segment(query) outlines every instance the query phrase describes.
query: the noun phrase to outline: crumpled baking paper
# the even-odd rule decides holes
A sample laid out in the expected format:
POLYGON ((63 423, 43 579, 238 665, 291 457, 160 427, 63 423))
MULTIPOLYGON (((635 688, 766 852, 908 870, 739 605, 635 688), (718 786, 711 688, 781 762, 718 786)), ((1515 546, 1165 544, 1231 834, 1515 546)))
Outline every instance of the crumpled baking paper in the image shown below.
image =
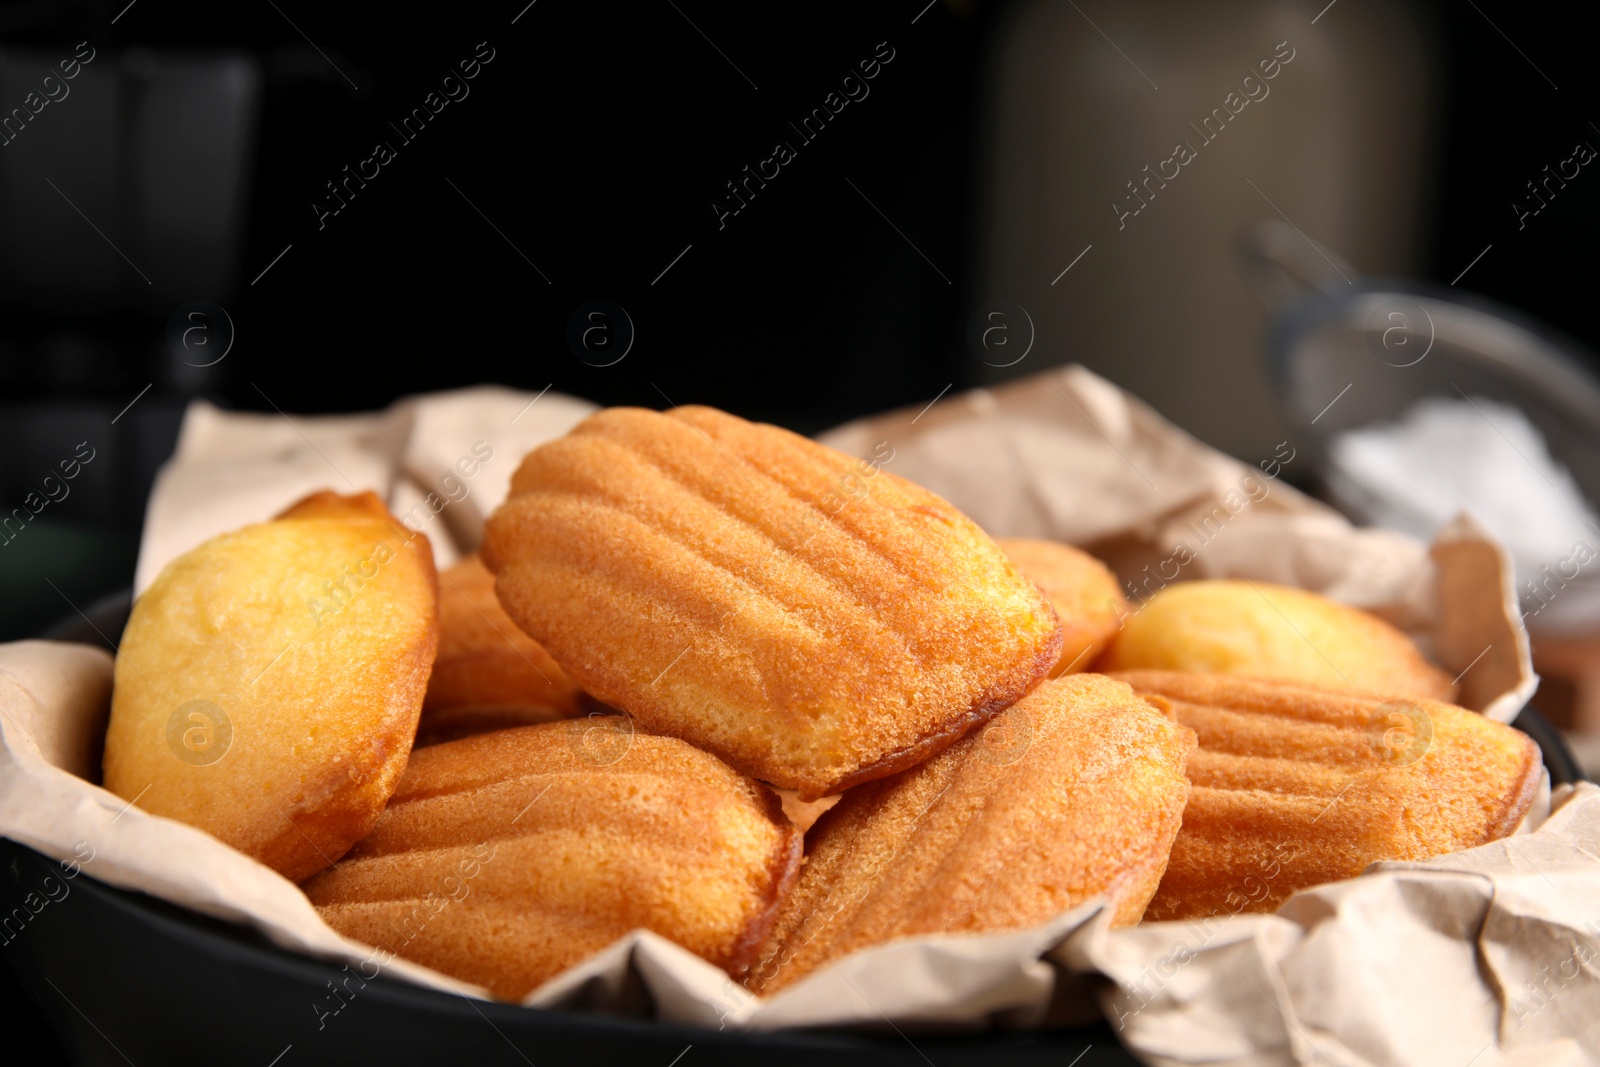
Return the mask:
MULTIPOLYGON (((1554 1064, 1592 1062, 1600 1045, 1600 788, 1562 787, 1508 840, 1421 863, 1378 864, 1361 877, 1299 893, 1273 915, 1234 914, 1115 930, 1096 901, 1039 927, 990 935, 909 939, 856 953, 763 1001, 746 993, 719 970, 649 932, 636 932, 529 994, 527 1005, 626 1012, 719 1029, 895 1025, 908 1030, 1039 1026, 1106 1015, 1126 1045, 1150 1064, 1554 1064)), ((823 439, 942 493, 996 535, 1058 537, 1108 557, 1141 599, 1169 581, 1226 575, 1301 585, 1381 613, 1416 636, 1444 668, 1461 674, 1462 703, 1505 721, 1516 715, 1536 686, 1503 552, 1464 516, 1428 547, 1394 533, 1358 529, 1279 480, 1299 456, 1291 440, 1250 466, 1206 449, 1100 378, 1074 367, 838 428, 823 439)), ((169 559, 211 535, 268 517, 311 489, 372 488, 432 539, 443 562, 471 549, 525 450, 566 430, 593 407, 568 397, 485 388, 405 400, 383 414, 332 419, 227 414, 197 403, 152 499, 138 575, 142 589, 169 559), (494 454, 470 480, 455 463, 476 447, 494 454)), ((294 885, 196 829, 149 814, 94 785, 112 674, 107 651, 44 642, 0 645, 0 832, 108 882, 259 929, 278 945, 468 996, 483 991, 343 938, 326 927, 294 885)))

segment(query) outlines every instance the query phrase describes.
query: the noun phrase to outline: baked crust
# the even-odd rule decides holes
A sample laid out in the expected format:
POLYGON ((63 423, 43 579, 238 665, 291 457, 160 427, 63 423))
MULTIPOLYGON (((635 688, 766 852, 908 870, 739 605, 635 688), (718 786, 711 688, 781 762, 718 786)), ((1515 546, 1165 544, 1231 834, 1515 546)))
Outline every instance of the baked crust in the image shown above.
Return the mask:
POLYGON ((776 427, 752 424, 707 407, 661 413, 623 408, 605 410, 527 456, 512 481, 510 497, 489 521, 482 553, 507 613, 546 649, 585 692, 636 717, 646 729, 685 738, 752 776, 812 799, 903 769, 931 756, 1017 699, 1043 678, 1059 656, 1061 628, 1044 596, 973 522, 927 490, 776 427))
POLYGON ((419 745, 455 739, 475 733, 574 717, 585 712, 582 692, 539 644, 521 631, 501 607, 494 591, 494 577, 474 554, 440 574, 440 643, 428 685, 418 735, 419 745))
POLYGON ((1449 675, 1426 660, 1408 635, 1374 615, 1304 590, 1270 583, 1219 579, 1182 582, 1163 588, 1129 618, 1094 668, 1101 671, 1164 670, 1227 673, 1358 692, 1397 695, 1449 702, 1455 700, 1456 688, 1449 675))
POLYGON ((1111 898, 1115 925, 1136 923, 1161 879, 1189 790, 1183 767, 1194 742, 1192 731, 1174 724, 1125 685, 1097 675, 1075 674, 1044 683, 977 732, 912 770, 852 789, 811 828, 802 876, 746 984, 769 995, 851 951, 902 937, 986 932, 1034 926, 1101 894, 1111 898))
POLYGON ((650 929, 738 976, 749 967, 801 865, 801 838, 772 792, 683 741, 635 732, 627 718, 611 716, 503 730, 420 749, 377 828, 339 864, 303 886, 328 923, 340 932, 515 1000, 636 928, 650 929))
POLYGON ((294 504, 277 519, 214 538, 171 562, 134 606, 118 655, 104 761, 105 786, 146 810, 195 825, 296 881, 331 864, 373 826, 406 766, 438 637, 437 581, 428 540, 397 523, 372 492, 348 496, 322 491, 294 504))
POLYGON ((1453 705, 1404 697, 1390 699, 1242 677, 1140 670, 1115 675, 1139 692, 1167 699, 1177 720, 1196 731, 1200 743, 1187 768, 1194 790, 1163 881, 1144 918, 1151 920, 1187 919, 1272 910, 1301 888, 1356 876, 1379 860, 1418 860, 1483 844, 1509 835, 1527 815, 1541 781, 1542 761, 1537 745, 1521 732, 1453 705))
POLYGON ((1129 606, 1115 575, 1103 562, 1078 548, 1055 541, 1019 538, 999 538, 997 544, 1020 570, 1038 584, 1062 622, 1063 642, 1057 663, 1051 668, 1050 677, 1088 670, 1116 633, 1123 619, 1129 612, 1129 606))

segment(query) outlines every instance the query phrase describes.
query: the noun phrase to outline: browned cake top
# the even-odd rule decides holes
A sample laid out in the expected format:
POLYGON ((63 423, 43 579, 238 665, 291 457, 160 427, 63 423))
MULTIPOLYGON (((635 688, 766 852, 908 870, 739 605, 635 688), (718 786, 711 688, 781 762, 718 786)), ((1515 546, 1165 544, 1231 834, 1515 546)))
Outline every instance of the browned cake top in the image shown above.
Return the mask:
POLYGON ((1057 613, 1064 631, 1060 658, 1051 676, 1090 669, 1102 649, 1114 636, 1129 606, 1116 577, 1102 561, 1079 549, 1056 541, 1018 538, 1002 538, 997 541, 1004 553, 1030 578, 1038 584, 1057 613))
POLYGON ((1188 794, 1183 767, 1194 742, 1191 732, 1172 723, 1122 684, 1097 675, 1074 674, 1044 684, 978 732, 913 770, 851 790, 811 831, 806 867, 751 977, 751 986, 768 993, 855 949, 905 936, 1002 930, 1037 925, 1103 892, 1112 898, 1117 923, 1136 922, 1160 879, 1188 794))
POLYGON ((754 776, 814 797, 917 763, 1025 693, 1055 663, 1061 635, 1054 613, 1038 590, 969 519, 933 493, 788 432, 698 406, 665 413, 613 408, 585 420, 573 432, 528 454, 513 479, 510 499, 489 521, 483 552, 508 613, 545 647, 584 689, 656 730, 690 739, 754 776))
POLYGON ((598 716, 487 733, 419 750, 379 824, 338 866, 307 883, 306 892, 336 929, 514 999, 637 927, 651 930, 732 971, 746 964, 798 868, 800 840, 771 792, 682 741, 636 733, 622 716, 598 716))
POLYGON ((440 646, 427 692, 421 729, 424 738, 473 717, 466 712, 505 712, 475 716, 486 723, 508 718, 502 725, 522 725, 576 715, 580 710, 581 692, 540 645, 521 631, 500 605, 494 589, 494 577, 474 554, 440 574, 440 646), (460 710, 464 714, 449 716, 441 713, 460 710))
POLYGON ((1429 700, 1373 698, 1307 686, 1229 676, 1157 671, 1133 671, 1114 674, 1140 692, 1167 698, 1178 721, 1194 729, 1200 742, 1187 770, 1194 789, 1167 875, 1146 918, 1184 918, 1218 911, 1269 910, 1296 889, 1356 875, 1374 861, 1420 859, 1485 843, 1509 834, 1527 814, 1540 780, 1541 761, 1537 746, 1523 733, 1458 707, 1429 700), (1246 880, 1263 887, 1260 893, 1246 892, 1246 880))

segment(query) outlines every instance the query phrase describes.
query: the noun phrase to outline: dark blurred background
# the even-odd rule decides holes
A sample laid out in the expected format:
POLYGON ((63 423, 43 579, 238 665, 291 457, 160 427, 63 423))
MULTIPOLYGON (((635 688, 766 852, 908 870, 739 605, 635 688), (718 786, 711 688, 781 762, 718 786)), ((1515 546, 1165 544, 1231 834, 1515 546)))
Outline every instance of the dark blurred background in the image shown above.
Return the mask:
POLYGON ((1600 179, 1581 174, 1520 231, 1510 203, 1582 139, 1598 146, 1588 42, 1536 8, 1500 2, 1017 3, 939 0, 754 9, 705 0, 613 5, 551 0, 427 8, 112 1, 0 4, 0 495, 7 515, 82 441, 95 455, 77 480, 0 549, 0 638, 24 636, 130 579, 144 498, 192 396, 237 409, 315 413, 379 408, 408 393, 482 382, 561 390, 603 403, 710 403, 808 432, 866 413, 1075 359, 1143 394, 1178 423, 1246 459, 1280 433, 1259 366, 1262 313, 1234 260, 1234 223, 1280 213, 1364 271, 1449 282, 1489 245, 1460 284, 1529 312, 1594 346, 1600 342, 1582 287, 1600 228, 1600 179), (1199 119, 1286 38, 1296 53, 1262 100, 1121 233, 1109 201, 1169 151, 1174 114, 1199 119), (635 338, 621 362, 579 358, 566 338, 575 309, 597 299, 624 308, 635 338), (1027 359, 1010 368, 972 342, 971 323, 993 299, 1029 307, 1038 334, 1027 359), (781 139, 796 153, 736 214, 726 185, 761 167, 781 139), (809 143, 793 125, 846 89, 854 95, 809 143), (395 127, 429 102, 438 108, 410 141, 395 127), (1242 200, 1212 195, 1205 183, 1226 181, 1242 200), (394 158, 367 164, 380 140, 394 158))

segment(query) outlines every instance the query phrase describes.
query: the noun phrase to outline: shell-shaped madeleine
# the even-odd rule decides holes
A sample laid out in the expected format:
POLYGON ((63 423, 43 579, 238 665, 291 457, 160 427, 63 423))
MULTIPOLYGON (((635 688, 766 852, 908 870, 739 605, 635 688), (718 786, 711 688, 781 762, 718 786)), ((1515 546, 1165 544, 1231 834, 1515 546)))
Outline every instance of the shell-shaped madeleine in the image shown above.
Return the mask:
POLYGON ((474 554, 440 574, 440 636, 438 652, 429 681, 418 736, 419 743, 440 742, 490 730, 575 717, 583 712, 583 695, 539 643, 525 635, 505 613, 496 596, 493 576, 474 554))
POLYGON ((776 796, 711 756, 675 739, 636 733, 625 716, 593 716, 487 733, 420 749, 374 832, 335 867, 306 883, 305 891, 329 924, 342 933, 514 999, 635 929, 648 929, 737 974, 749 964, 800 864, 800 834, 784 818, 776 796))
POLYGON ((439 634, 436 576, 427 538, 400 525, 371 492, 346 497, 323 491, 296 504, 276 519, 213 538, 172 561, 136 602, 120 644, 104 759, 104 785, 145 810, 195 825, 296 881, 330 865, 371 828, 406 767, 439 634))
POLYGON ((1183 768, 1195 742, 1191 731, 1173 723, 1124 684, 1093 674, 1073 674, 1045 683, 975 733, 915 769, 850 790, 809 832, 806 867, 746 983, 768 995, 849 952, 902 937, 998 931, 1036 926, 1101 894, 1111 900, 1116 925, 1136 923, 1160 881, 1189 791, 1183 768))
POLYGON ((811 799, 915 765, 1026 694, 1056 663, 1062 637, 1054 612, 1039 591, 979 528, 945 500, 886 471, 772 426, 753 424, 713 409, 691 406, 663 413, 623 408, 605 410, 527 456, 512 481, 510 497, 490 520, 482 552, 507 612, 587 693, 636 717, 647 729, 687 739, 749 774, 811 799))
POLYGON ((1375 615, 1305 590, 1270 583, 1220 579, 1179 582, 1161 589, 1127 619, 1093 669, 1103 671, 1160 670, 1222 673, 1382 695, 1396 694, 1441 701, 1453 700, 1457 690, 1449 675, 1427 661, 1409 636, 1375 615))
POLYGON ((1037 583, 1058 614, 1064 632, 1060 659, 1051 672, 1051 678, 1075 671, 1088 671, 1115 633, 1130 608, 1117 579, 1105 563, 1078 548, 1054 541, 1018 538, 1001 538, 996 543, 1025 574, 1037 583))
POLYGON ((1521 732, 1454 705, 1402 697, 1385 699, 1299 685, 1228 676, 1158 671, 1133 671, 1116 674, 1140 693, 1168 701, 1178 721, 1195 730, 1200 744, 1187 766, 1193 790, 1164 880, 1144 917, 1151 920, 1221 917, 1239 912, 1272 911, 1298 889, 1355 876, 1379 860, 1417 860, 1486 843, 1511 833, 1527 814, 1542 776, 1538 746, 1521 732))

